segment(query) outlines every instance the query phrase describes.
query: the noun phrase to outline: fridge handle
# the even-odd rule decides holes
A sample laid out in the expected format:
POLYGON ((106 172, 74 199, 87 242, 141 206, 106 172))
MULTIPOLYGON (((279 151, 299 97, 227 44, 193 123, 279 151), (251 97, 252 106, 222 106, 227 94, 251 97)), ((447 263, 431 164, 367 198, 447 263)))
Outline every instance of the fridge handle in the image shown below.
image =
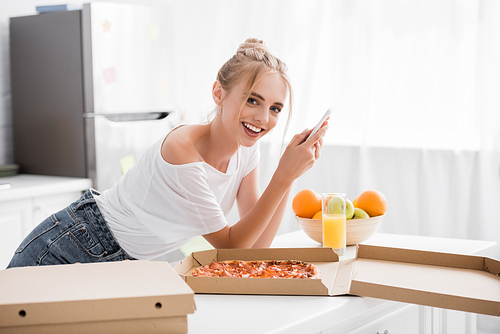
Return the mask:
POLYGON ((102 114, 88 113, 84 113, 84 118, 88 118, 103 117, 112 122, 122 122, 139 121, 156 120, 160 120, 164 119, 169 116, 170 112, 150 112, 148 113, 138 113, 116 114, 102 114))

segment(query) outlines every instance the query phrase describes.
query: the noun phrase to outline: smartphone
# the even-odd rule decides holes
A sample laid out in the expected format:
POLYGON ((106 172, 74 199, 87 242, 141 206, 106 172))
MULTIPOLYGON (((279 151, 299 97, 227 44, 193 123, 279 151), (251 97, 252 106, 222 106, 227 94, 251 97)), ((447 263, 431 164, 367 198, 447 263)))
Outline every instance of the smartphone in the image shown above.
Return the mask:
POLYGON ((326 121, 332 112, 332 108, 329 108, 325 113, 321 119, 317 124, 313 130, 307 138, 306 140, 313 135, 320 129, 322 124, 326 121))

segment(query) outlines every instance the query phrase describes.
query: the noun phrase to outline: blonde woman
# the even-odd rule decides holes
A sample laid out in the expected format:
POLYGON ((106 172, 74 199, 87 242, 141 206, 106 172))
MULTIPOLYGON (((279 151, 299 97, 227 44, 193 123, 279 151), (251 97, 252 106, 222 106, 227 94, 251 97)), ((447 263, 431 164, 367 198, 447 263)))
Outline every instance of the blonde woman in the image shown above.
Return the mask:
POLYGON ((100 194, 90 188, 81 198, 66 208, 52 215, 35 228, 17 249, 9 267, 112 261, 128 259, 151 259, 179 248, 193 238, 201 235, 216 248, 238 248, 269 247, 282 220, 292 182, 313 166, 319 157, 324 135, 328 127, 326 122, 318 132, 306 140, 311 129, 295 135, 283 153, 273 177, 262 194, 259 188, 259 150, 258 141, 276 126, 287 101, 291 111, 292 91, 285 64, 271 53, 261 40, 249 39, 240 45, 235 55, 223 65, 212 88, 212 96, 217 107, 214 118, 206 124, 178 126, 147 151, 142 159, 120 179, 114 187, 100 194), (236 201, 241 219, 230 227, 225 217, 236 201))

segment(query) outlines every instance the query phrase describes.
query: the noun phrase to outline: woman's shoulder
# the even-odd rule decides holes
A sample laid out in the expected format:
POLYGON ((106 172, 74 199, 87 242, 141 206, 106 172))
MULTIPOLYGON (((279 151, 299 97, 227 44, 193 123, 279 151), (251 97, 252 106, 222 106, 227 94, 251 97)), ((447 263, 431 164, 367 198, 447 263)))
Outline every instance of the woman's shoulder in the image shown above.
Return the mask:
POLYGON ((203 160, 195 146, 195 144, 202 134, 203 130, 203 125, 185 125, 173 129, 166 137, 161 146, 161 154, 163 159, 167 162, 174 165, 179 165, 203 161, 203 160))

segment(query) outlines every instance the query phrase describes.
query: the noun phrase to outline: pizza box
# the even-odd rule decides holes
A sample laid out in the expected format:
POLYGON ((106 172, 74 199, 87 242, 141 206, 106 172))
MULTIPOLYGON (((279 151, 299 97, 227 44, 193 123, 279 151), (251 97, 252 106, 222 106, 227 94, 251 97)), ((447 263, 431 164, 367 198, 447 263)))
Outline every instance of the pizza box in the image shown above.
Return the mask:
POLYGON ((268 249, 212 249, 204 251, 194 252, 183 260, 174 268, 192 289, 197 293, 255 294, 298 295, 331 295, 336 294, 334 283, 340 263, 338 255, 330 248, 272 248, 268 249), (241 260, 245 261, 260 260, 298 260, 315 264, 321 272, 321 279, 287 279, 253 278, 199 277, 190 276, 191 271, 198 267, 208 264, 214 261, 224 261, 227 260, 241 260))
POLYGON ((299 295, 316 295, 333 296, 346 294, 390 300, 496 316, 500 316, 500 261, 485 257, 367 245, 359 244, 356 257, 339 261, 339 257, 329 248, 286 248, 264 249, 216 249, 194 252, 183 260, 174 268, 192 289, 197 293, 254 294, 299 295), (315 264, 321 271, 320 279, 231 278, 217 277, 194 277, 189 275, 193 269, 212 262, 226 260, 300 260, 315 264))
POLYGON ((354 295, 378 298, 448 309, 496 316, 500 316, 500 261, 492 258, 481 256, 406 249, 365 245, 359 245, 356 261, 353 263, 351 284, 349 293, 354 295))
POLYGON ((123 261, 119 262, 12 268, 0 271, 0 333, 187 333, 187 314, 195 312, 194 293, 183 281, 167 262, 141 261, 123 261))

